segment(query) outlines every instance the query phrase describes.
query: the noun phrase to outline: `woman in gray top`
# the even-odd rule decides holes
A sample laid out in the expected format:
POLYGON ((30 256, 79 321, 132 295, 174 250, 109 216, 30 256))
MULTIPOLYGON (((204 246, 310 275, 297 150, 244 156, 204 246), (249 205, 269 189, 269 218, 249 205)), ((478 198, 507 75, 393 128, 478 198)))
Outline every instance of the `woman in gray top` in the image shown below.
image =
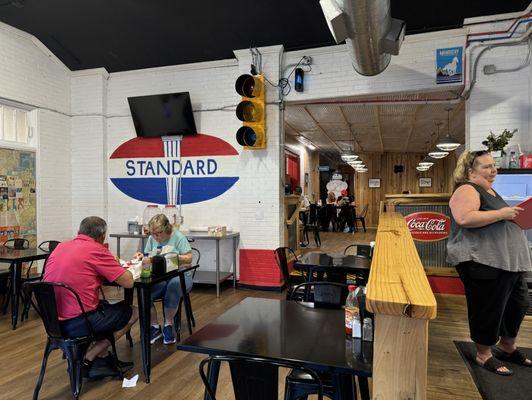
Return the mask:
POLYGON ((532 366, 531 360, 516 347, 516 338, 522 321, 528 307, 528 293, 524 273, 532 270, 527 240, 521 228, 511 221, 524 209, 509 206, 492 188, 497 172, 492 156, 486 151, 473 152, 465 151, 460 157, 453 175, 456 188, 449 202, 452 226, 447 245, 447 261, 455 266, 464 285, 467 304, 471 339, 475 342, 477 350, 476 362, 487 369, 501 375, 511 375, 512 371, 499 360, 515 363, 526 366, 532 366), (496 344, 493 354, 491 347, 496 344))

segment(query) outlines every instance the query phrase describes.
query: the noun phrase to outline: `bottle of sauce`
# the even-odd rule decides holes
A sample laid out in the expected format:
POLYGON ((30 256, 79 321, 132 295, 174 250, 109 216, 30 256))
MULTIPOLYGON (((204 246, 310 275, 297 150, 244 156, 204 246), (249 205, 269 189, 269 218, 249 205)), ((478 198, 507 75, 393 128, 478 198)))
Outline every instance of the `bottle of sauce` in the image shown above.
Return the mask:
POLYGON ((360 311, 359 310, 359 306, 358 301, 355 290, 356 289, 355 285, 349 285, 348 287, 349 293, 346 299, 345 308, 345 331, 347 336, 350 337, 352 336, 353 322, 354 318, 359 316, 360 311))

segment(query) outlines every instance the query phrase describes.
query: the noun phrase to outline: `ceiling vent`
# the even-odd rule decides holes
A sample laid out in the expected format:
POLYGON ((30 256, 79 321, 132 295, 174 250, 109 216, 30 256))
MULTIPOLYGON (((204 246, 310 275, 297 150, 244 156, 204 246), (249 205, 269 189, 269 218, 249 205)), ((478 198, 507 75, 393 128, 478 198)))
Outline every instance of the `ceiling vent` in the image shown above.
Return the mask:
POLYGON ((381 73, 389 65, 392 55, 398 55, 405 33, 405 25, 404 21, 392 18, 390 12, 390 0, 319 0, 328 25, 336 42, 340 43, 345 40, 348 48, 353 67, 360 75, 371 76, 381 73))

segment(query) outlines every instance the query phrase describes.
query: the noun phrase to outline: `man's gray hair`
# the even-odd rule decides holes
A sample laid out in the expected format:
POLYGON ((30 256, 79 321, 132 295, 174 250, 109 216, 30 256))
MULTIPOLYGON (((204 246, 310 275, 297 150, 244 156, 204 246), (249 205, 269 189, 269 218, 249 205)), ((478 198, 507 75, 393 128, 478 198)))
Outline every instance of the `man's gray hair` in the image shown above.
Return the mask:
POLYGON ((79 229, 78 234, 83 234, 88 236, 94 239, 97 239, 106 234, 107 230, 107 226, 106 222, 102 218, 95 216, 90 216, 85 218, 81 221, 79 229))

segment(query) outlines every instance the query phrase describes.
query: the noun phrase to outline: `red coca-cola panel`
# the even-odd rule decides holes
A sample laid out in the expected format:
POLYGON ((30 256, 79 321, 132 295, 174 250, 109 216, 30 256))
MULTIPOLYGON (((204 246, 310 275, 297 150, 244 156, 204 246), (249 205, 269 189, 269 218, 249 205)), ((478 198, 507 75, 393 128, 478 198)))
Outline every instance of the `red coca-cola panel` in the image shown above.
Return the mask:
POLYGON ((408 215, 404 217, 413 239, 420 241, 437 241, 445 239, 449 236, 451 224, 450 218, 444 214, 432 212, 416 212, 408 215))

